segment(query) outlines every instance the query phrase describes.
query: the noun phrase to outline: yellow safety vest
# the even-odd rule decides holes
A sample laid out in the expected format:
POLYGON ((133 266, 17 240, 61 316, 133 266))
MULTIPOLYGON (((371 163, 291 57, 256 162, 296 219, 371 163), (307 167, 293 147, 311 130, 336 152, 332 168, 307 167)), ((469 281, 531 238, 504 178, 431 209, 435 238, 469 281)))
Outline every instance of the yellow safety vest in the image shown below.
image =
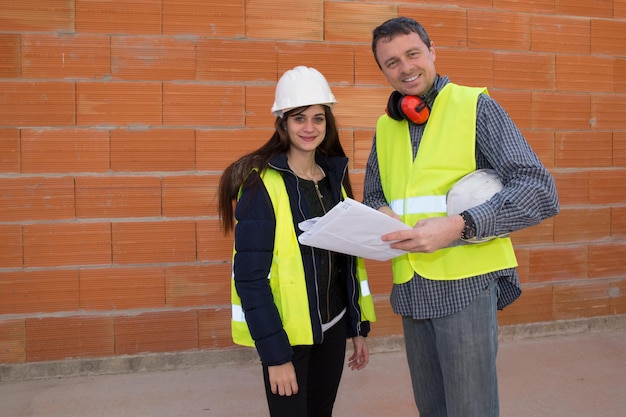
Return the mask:
MULTIPOLYGON (((478 96, 488 91, 483 88, 471 88, 448 83, 439 93, 435 101, 414 162, 408 121, 396 121, 385 115, 378 119, 376 134, 376 144, 382 188, 388 202, 393 211, 398 214, 407 225, 413 226, 421 219, 446 216, 446 194, 459 179, 476 169, 475 153, 476 111, 478 96)), ((442 248, 432 253, 410 253, 394 258, 392 262, 394 284, 406 283, 417 273, 422 277, 434 280, 456 280, 517 266, 514 250, 509 238, 497 238, 487 242, 442 248)))
MULTIPOLYGON (((277 221, 275 233, 273 258, 268 278, 275 303, 291 345, 313 345, 313 334, 306 287, 304 270, 300 248, 293 225, 293 219, 286 187, 280 173, 268 168, 261 175, 265 186, 270 196, 277 221)), ((256 345, 250 334, 241 305, 241 301, 236 291, 233 274, 231 281, 232 318, 231 323, 233 340, 237 344, 247 346, 256 345)), ((376 321, 373 298, 370 292, 364 262, 362 258, 357 258, 357 276, 360 285, 359 302, 362 320, 372 322, 376 321)))

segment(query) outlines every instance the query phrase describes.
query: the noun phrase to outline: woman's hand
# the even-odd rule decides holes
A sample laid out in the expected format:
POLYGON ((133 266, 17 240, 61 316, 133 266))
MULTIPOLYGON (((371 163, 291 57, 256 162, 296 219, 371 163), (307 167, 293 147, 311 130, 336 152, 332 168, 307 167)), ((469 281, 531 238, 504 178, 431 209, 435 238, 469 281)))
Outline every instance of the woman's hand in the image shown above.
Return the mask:
POLYGON ((354 337, 353 336, 352 340, 354 348, 354 353, 349 357, 348 365, 351 370, 359 370, 364 368, 368 364, 369 360, 369 352, 367 344, 366 338, 362 336, 354 337))
POLYGON ((288 362, 284 364, 273 366, 268 366, 269 381, 272 393, 282 396, 290 396, 298 393, 298 387, 295 370, 292 362, 288 362))

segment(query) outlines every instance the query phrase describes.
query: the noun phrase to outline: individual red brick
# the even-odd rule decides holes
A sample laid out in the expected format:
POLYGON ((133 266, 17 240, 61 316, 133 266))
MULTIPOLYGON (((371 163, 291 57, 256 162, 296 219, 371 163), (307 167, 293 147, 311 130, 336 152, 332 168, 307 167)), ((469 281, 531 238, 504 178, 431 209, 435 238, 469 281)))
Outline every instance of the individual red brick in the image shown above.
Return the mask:
POLYGON ((182 176, 164 177, 162 181, 162 208, 163 216, 168 217, 207 216, 217 215, 217 201, 216 197, 219 180, 219 176, 213 175, 196 175, 192 176, 186 175, 182 176))
POLYGON ((377 321, 372 324, 370 334, 369 332, 369 337, 382 337, 403 335, 402 323, 401 316, 396 314, 392 311, 391 306, 387 297, 381 300, 375 299, 374 301, 376 317, 377 321))
POLYGON ((360 85, 366 85, 370 84, 373 85, 386 86, 388 83, 385 77, 375 61, 371 47, 368 45, 354 45, 354 74, 355 84, 360 85))
MULTIPOLYGON (((0 78, 19 78, 21 73, 21 61, 20 34, 8 34, 0 34, 0 78)), ((0 22, 2 19, 0 16, 0 22)))
POLYGON ((613 79, 614 59, 605 57, 597 57, 585 55, 570 55, 556 54, 556 88, 560 91, 599 92, 611 93, 613 90, 613 79), (604 75, 598 78, 598 74, 604 75))
POLYGON ((614 0, 613 3, 614 10, 614 14, 613 17, 617 19, 622 19, 626 18, 626 0, 614 0))
POLYGON ((599 278, 622 277, 626 274, 626 264, 623 259, 626 259, 626 244, 617 242, 615 243, 589 245, 589 272, 590 278, 599 278))
POLYGON ((0 363, 6 364, 26 362, 26 344, 25 323, 24 319, 13 319, 11 320, 4 320, 0 321, 0 346, 3 346, 0 350, 0 363))
POLYGON ((276 72, 277 49, 275 42, 268 42, 240 40, 208 39, 200 39, 197 43, 197 61, 196 78, 200 80, 245 82, 243 81, 265 81, 276 82, 276 72), (237 55, 232 53, 238 51, 237 55))
POLYGON ((109 75, 111 71, 111 64, 110 37, 101 35, 88 36, 63 33, 53 34, 22 34, 22 78, 45 78, 52 79, 75 78, 94 79, 109 75))
POLYGON ((114 325, 112 317, 70 316, 72 317, 51 317, 26 319, 26 353, 28 362, 59 360, 73 358, 84 358, 110 356, 114 354, 114 325))
MULTIPOLYGON (((249 128, 274 128, 274 123, 276 118, 271 114, 271 109, 275 99, 275 86, 249 85, 245 87, 245 126, 249 128)), ((333 91, 336 97, 336 87, 333 91)))
POLYGON ((273 125, 266 128, 252 129, 222 129, 196 130, 196 162, 198 170, 211 171, 222 171, 231 163, 240 157, 262 146, 272 135, 274 131, 273 125))
POLYGON ((110 168, 110 155, 109 132, 104 130, 82 129, 75 129, 23 129, 21 136, 21 161, 23 173, 61 173, 84 172, 107 172, 110 168))
POLYGON ((593 126, 595 129, 618 130, 626 130, 626 118, 622 116, 626 113, 626 94, 595 94, 591 96, 591 111, 592 119, 594 123, 593 126))
POLYGON ((614 57, 613 84, 614 92, 619 93, 626 93, 626 60, 618 57, 614 57))
POLYGON ((180 171, 193 170, 195 166, 195 132, 190 129, 150 129, 146 130, 112 130, 111 135, 111 170, 116 171, 144 172, 155 171, 180 171))
POLYGON ((211 264, 184 266, 174 266, 166 268, 165 272, 166 292, 166 306, 171 307, 191 307, 213 305, 224 305, 230 307, 231 301, 231 279, 232 271, 230 263, 220 263, 218 264, 211 264))
POLYGON ((383 4, 340 2, 323 2, 324 9, 323 18, 324 40, 332 42, 356 42, 371 41, 371 33, 374 28, 386 20, 397 16, 397 11, 396 6, 383 4))
POLYGON ((560 173, 558 172, 553 173, 559 198, 560 205, 583 204, 589 204, 590 195, 589 172, 585 171, 572 171, 560 173))
POLYGON ((555 0, 556 12, 557 14, 590 17, 613 18, 613 0, 598 0, 591 2, 583 0, 555 0))
POLYGON ((0 82, 0 89, 3 93, 0 97, 0 126, 43 126, 48 127, 74 125, 75 115, 75 90, 73 82, 0 82))
POLYGON ((232 260, 233 250, 233 235, 232 233, 227 236, 224 236, 218 220, 203 220, 197 222, 198 261, 224 261, 228 262, 232 260))
POLYGON ((30 267, 69 266, 111 264, 111 228, 109 223, 54 223, 52 224, 32 224, 23 226, 24 240, 24 267, 30 267))
POLYGON ((196 76, 196 46, 194 41, 190 40, 166 38, 144 37, 114 36, 111 40, 111 75, 115 78, 122 80, 146 81, 151 80, 157 81, 166 80, 193 80, 196 76))
POLYGON ((505 10, 523 13, 548 14, 553 14, 555 10, 555 0, 493 0, 493 8, 497 10, 505 10))
POLYGON ((604 316, 609 314, 608 282, 578 282, 576 283, 566 283, 555 285, 554 290, 554 316, 555 320, 567 320, 598 316, 604 316))
POLYGON ((513 303, 503 310, 498 312, 498 321, 500 325, 512 325, 529 323, 554 321, 553 285, 534 285, 532 286, 524 286, 522 290, 522 295, 513 303))
POLYGON ((141 267, 134 268, 84 269, 80 271, 80 308, 84 310, 126 310, 146 308, 160 308, 165 306, 165 275, 162 267, 141 267))
POLYGON ((520 245, 554 244, 554 219, 550 218, 543 221, 537 225, 533 226, 513 232, 510 236, 515 246, 520 245))
POLYGON ((626 167, 626 132, 613 132, 613 166, 620 167, 626 167))
POLYGON ((609 298, 609 304, 610 314, 615 315, 626 314, 626 280, 620 279, 609 284, 608 292, 609 298))
POLYGON ((18 224, 0 224, 0 268, 9 268, 22 267, 23 265, 22 248, 22 227, 18 224))
POLYGON ((611 230, 610 237, 617 239, 622 239, 626 237, 626 207, 611 207, 611 230))
POLYGON ((245 30, 245 13, 244 0, 234 0, 226 2, 219 0, 162 0, 162 18, 163 34, 172 35, 210 36, 240 38, 244 36, 245 30))
POLYGON ((544 129, 563 129, 572 130, 579 129, 584 130, 590 128, 591 118, 591 99, 589 95, 583 94, 575 94, 544 92, 532 92, 532 107, 531 111, 533 123, 533 128, 544 129))
POLYGON ((577 17, 533 14, 531 17, 532 51, 539 52, 553 52, 579 54, 589 54, 591 46, 590 31, 590 19, 585 19, 577 17))
POLYGON ((371 129, 358 129, 354 131, 354 149, 353 168, 356 169, 364 170, 372 148, 373 140, 375 134, 375 130, 371 129))
POLYGON ((339 136, 340 142, 348 160, 348 169, 352 172, 354 169, 353 165, 354 155, 354 144, 353 129, 339 129, 339 136))
POLYGON ((389 97, 390 91, 389 87, 349 87, 337 87, 333 88, 333 92, 337 99, 338 103, 332 110, 341 126, 356 128, 375 128, 377 120, 384 112, 389 97), (367 97, 366 101, 363 97, 367 97))
POLYGON ((163 83, 163 124, 171 126, 223 126, 242 127, 244 123, 244 90, 242 86, 232 85, 210 85, 163 83))
POLYGON ((494 84, 494 61, 493 52, 488 50, 472 50, 456 48, 437 49, 435 46, 436 54, 436 68, 440 74, 449 76, 452 82, 465 85, 477 87, 486 87, 491 88, 494 84))
POLYGON ((325 77, 333 90, 333 84, 340 83, 346 85, 352 85, 355 83, 354 58, 354 49, 352 45, 339 44, 335 43, 301 42, 278 42, 277 59, 278 77, 282 76, 284 72, 300 65, 312 67, 321 72, 325 77))
POLYGON ((546 168, 553 168, 555 165, 555 146, 554 133, 550 131, 536 130, 524 130, 522 133, 527 141, 546 168))
POLYGON ((591 52, 595 54, 601 54, 622 56, 626 55, 626 21, 602 19, 593 19, 591 22, 591 52))
POLYGON ((74 182, 72 177, 49 178, 45 177, 17 177, 13 178, 0 178, 0 221, 49 220, 74 219, 74 182))
POLYGON ((20 162, 20 130, 13 128, 0 128, 0 172, 12 172, 17 173, 21 171, 20 162))
POLYGON ((76 217, 83 218, 134 217, 161 216, 161 179, 157 177, 77 177, 76 182, 76 217))
POLYGON ((196 229, 194 221, 164 221, 160 222, 154 222, 112 223, 112 232, 113 263, 118 264, 134 264, 180 262, 191 262, 196 260, 196 229))
POLYGON ((558 132, 556 135, 556 141, 555 166, 561 168, 587 168, 610 167, 612 163, 613 140, 610 132, 558 132))
POLYGON ((214 349, 235 346, 231 334, 231 321, 232 313, 230 308, 219 308, 215 309, 198 310, 199 349, 214 349))
MULTIPOLYGON (((467 9, 450 7, 412 7, 414 6, 406 7, 400 5, 398 8, 398 15, 403 16, 412 17, 424 26, 430 38, 430 40, 434 42, 436 47, 468 47, 467 32, 467 9)), ((383 23, 381 19, 378 24, 383 23)), ((375 24, 370 30, 374 28, 375 24)), ((371 39, 371 32, 369 36, 371 39)))
POLYGON ((124 83, 120 82, 84 82, 77 84, 77 125, 85 126, 102 125, 131 125, 135 124, 146 125, 161 125, 162 95, 161 83, 149 82, 124 83))
POLYGON ((364 175, 364 171, 354 170, 350 174, 350 178, 354 194, 354 199, 358 201, 363 201, 364 175))
POLYGON ((587 278, 589 274, 588 267, 588 256, 586 246, 558 246, 554 247, 531 249, 529 258, 530 264, 530 282, 570 281, 574 280, 587 278))
POLYGON ((528 85, 533 85, 533 88, 539 90, 553 90, 555 85, 555 63, 553 54, 527 53, 503 52, 494 52, 494 86, 498 88, 509 89, 526 89, 528 85))
POLYGON ((171 352, 198 348, 198 327, 196 311, 165 311, 163 312, 151 313, 115 318, 115 354, 120 355, 129 355, 150 352, 171 352))
POLYGON ((270 2, 263 0, 246 0, 245 7, 245 19, 246 29, 245 36, 249 38, 274 39, 323 40, 324 32, 324 11, 322 2, 297 2, 286 0, 277 0, 270 2))
POLYGON ((626 204, 626 170, 622 169, 613 169, 615 170, 597 171, 591 171, 589 175, 590 204, 609 204, 626 204))
MULTIPOLYGON (((611 231, 611 217, 610 208, 575 209, 571 208, 564 208, 554 219, 554 227, 555 243, 589 242, 602 240, 609 236, 611 231)), ((590 274, 594 273, 590 269, 590 274)))
POLYGON ((532 108, 533 97, 531 92, 523 91, 509 91, 495 90, 490 92, 490 96, 496 100, 506 111, 519 129, 527 129, 532 127, 533 119, 530 109, 532 108))
POLYGON ((81 33, 102 33, 125 34, 161 34, 161 27, 162 11, 161 0, 76 0, 75 31, 81 33))
POLYGON ((469 48, 488 49, 521 50, 530 50, 531 42, 530 15, 507 12, 480 10, 468 10, 468 44, 469 48))
POLYGON ((42 270, 25 272, 21 271, 0 273, 0 314, 15 314, 46 313, 79 310, 79 283, 77 270, 42 270))
POLYGON ((26 32, 33 31, 74 31, 74 0, 23 0, 18 2, 10 0, 0 0, 0 27, 4 31, 26 32))

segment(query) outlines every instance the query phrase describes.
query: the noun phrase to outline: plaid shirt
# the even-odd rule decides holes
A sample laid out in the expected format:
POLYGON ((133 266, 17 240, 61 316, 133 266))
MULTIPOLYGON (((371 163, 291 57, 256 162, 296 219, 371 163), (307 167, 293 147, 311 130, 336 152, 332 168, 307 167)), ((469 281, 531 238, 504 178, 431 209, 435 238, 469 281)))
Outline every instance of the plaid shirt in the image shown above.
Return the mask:
MULTIPOLYGON (((488 202, 468 210, 476 224, 477 237, 490 236, 508 233, 538 224, 546 218, 556 215, 559 210, 558 199, 553 179, 503 108, 487 94, 479 95, 477 107, 476 145, 476 157, 477 169, 491 168, 496 170, 505 184, 504 189, 488 202)), ((498 309, 502 309, 517 299, 522 294, 517 270, 513 268, 459 280, 439 281, 425 279, 417 274, 406 284, 394 284, 391 293, 391 305, 396 314, 422 319, 442 317, 460 311, 465 307, 494 280, 498 280, 498 309)), ((375 138, 367 164, 364 187, 364 204, 377 209, 387 204, 381 185, 375 138)), ((409 123, 414 159, 426 126, 409 123)), ((437 78, 434 87, 438 91, 450 81, 446 76, 437 78)))

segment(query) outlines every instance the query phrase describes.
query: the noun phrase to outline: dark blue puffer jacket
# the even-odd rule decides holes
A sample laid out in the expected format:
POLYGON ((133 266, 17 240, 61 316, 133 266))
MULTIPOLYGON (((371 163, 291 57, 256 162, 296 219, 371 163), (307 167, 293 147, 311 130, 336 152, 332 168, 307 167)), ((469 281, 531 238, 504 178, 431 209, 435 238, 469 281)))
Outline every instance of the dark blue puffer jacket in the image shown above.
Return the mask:
MULTIPOLYGON (((291 361, 293 352, 285 332, 270 289, 268 277, 272 261, 274 245, 274 235, 276 220, 270 197, 259 176, 258 172, 254 171, 247 180, 235 209, 236 224, 235 229, 235 246, 234 271, 235 287, 241 300, 249 328, 261 360, 266 365, 279 365, 291 361)), ((359 284, 356 275, 356 260, 353 256, 342 255, 350 272, 345 280, 346 292, 349 296, 346 315, 348 324, 345 337, 366 336, 370 329, 369 322, 363 322, 358 302, 359 284)), ((307 288, 314 343, 321 343, 323 339, 320 316, 318 309, 318 294, 315 276, 315 265, 323 251, 300 244, 307 288)), ((296 176, 288 167, 286 155, 281 153, 269 162, 270 168, 281 172, 289 197, 296 235, 300 235, 302 231, 297 227, 298 223, 312 217, 303 201, 296 176)), ((347 167, 348 160, 344 157, 329 157, 317 152, 316 161, 324 171, 330 183, 335 204, 342 200, 341 186, 347 167)))

